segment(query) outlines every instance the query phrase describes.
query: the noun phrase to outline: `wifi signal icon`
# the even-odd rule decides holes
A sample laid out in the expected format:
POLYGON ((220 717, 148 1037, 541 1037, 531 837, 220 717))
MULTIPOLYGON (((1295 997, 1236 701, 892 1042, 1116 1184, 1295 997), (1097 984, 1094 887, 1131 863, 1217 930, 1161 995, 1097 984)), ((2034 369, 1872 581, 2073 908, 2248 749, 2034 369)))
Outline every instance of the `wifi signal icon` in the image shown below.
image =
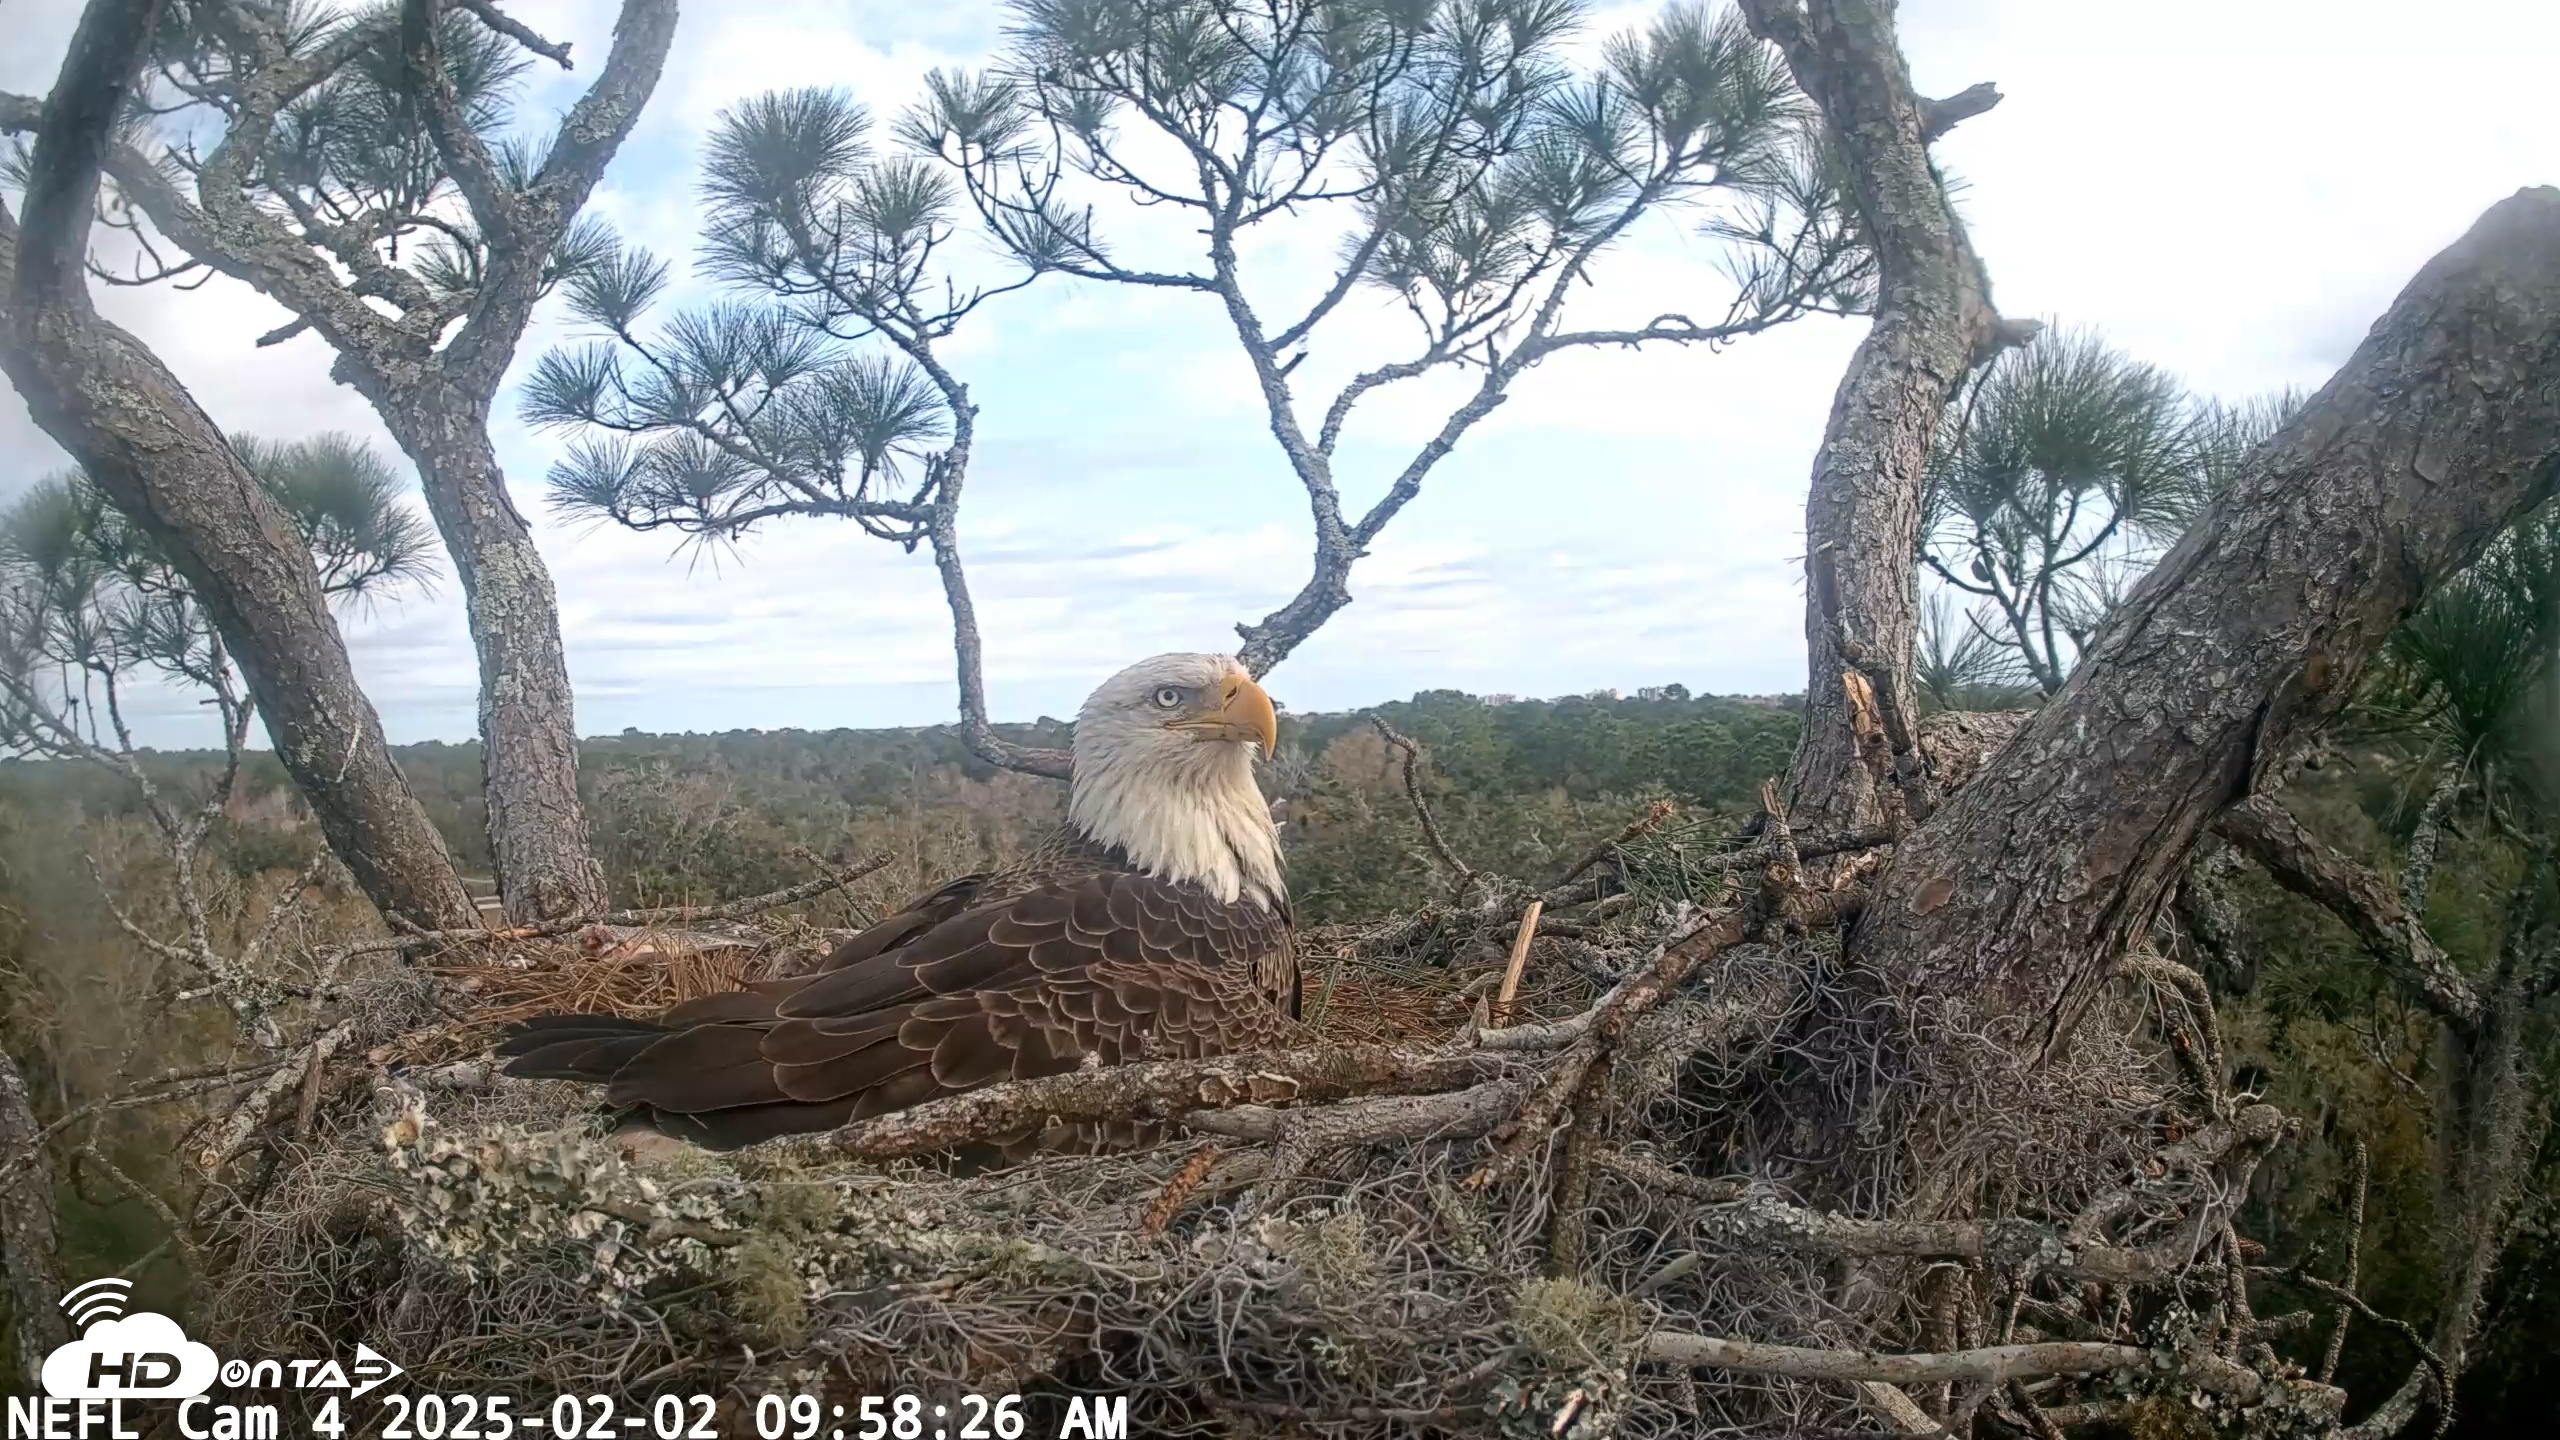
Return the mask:
POLYGON ((124 1316, 132 1285, 130 1280, 108 1277, 87 1282, 67 1292, 60 1301, 60 1306, 83 1333, 95 1322, 116 1320, 124 1316))

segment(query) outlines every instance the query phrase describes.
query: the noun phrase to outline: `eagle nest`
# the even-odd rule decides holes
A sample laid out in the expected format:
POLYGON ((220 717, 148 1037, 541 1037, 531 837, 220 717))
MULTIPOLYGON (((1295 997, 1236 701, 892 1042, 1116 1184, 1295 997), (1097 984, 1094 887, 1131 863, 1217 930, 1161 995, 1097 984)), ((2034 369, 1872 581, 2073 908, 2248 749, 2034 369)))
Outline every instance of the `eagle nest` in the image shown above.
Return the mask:
POLYGON ((1070 1396, 1127 1395, 1130 1433, 1680 1435, 2003 1429, 2037 1437, 2103 1418, 2155 1433, 2320 1433, 2335 1427, 2339 1392, 2305 1380, 2270 1348, 2308 1317, 2256 1318, 2247 1305, 2253 1248, 2231 1225, 2250 1168, 2289 1128, 2282 1116, 2224 1088, 2210 1009, 2175 965, 2132 964, 2065 1052, 2036 1065, 1841 965, 1833 936, 1857 875, 1820 891, 1773 864, 1754 895, 1731 882, 1744 865, 1633 846, 1554 931, 1540 930, 1526 891, 1486 884, 1424 916, 1307 938, 1310 1047, 1283 1052, 1148 1063, 995 1086, 837 1131, 721 1155, 612 1135, 583 1087, 499 1078, 479 1055, 488 1023, 559 1003, 652 1008, 794 958, 618 962, 629 935, 443 975, 479 1007, 460 1024, 353 1039, 302 1103, 256 1177, 219 1199, 211 1319, 234 1354, 324 1354, 359 1336, 443 1393, 720 1396, 724 1434, 749 1435, 760 1395, 1023 1395, 1033 1433, 1057 1433, 1070 1396), (972 1139, 1041 1114, 1138 1122, 1155 1144, 1001 1167, 950 1159, 972 1139))

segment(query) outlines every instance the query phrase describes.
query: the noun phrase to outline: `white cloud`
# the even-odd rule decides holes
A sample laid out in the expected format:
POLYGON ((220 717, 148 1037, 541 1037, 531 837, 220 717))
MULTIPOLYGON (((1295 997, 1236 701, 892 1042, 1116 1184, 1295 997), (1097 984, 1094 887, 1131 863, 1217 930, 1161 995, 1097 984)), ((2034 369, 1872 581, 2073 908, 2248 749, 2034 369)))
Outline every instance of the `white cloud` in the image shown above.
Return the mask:
MULTIPOLYGON (((2560 125, 2542 72, 2560 45, 2560 7, 2460 0, 2429 9, 2316 0, 2172 0, 2136 7, 1937 0, 1900 15, 1918 84, 1936 94, 1992 78, 2008 98, 1940 146, 2004 307, 2089 324, 2208 390, 2235 396, 2324 378, 2425 259, 2515 187, 2560 180, 2560 125)), ((1276 693, 1301 709, 1359 703, 1444 684, 1533 694, 1680 680, 1697 689, 1767 692, 1800 686, 1802 487, 1856 325, 1825 320, 1707 353, 1578 352, 1545 363, 1440 468, 1351 579, 1356 601, 1274 676, 1276 693)), ((1306 501, 1278 454, 1217 307, 1198 295, 1047 283, 989 306, 950 346, 983 410, 964 533, 999 715, 1067 714, 1088 682, 1139 652, 1216 645, 1287 598, 1307 573, 1306 501)), ((663 539, 537 522, 555 570, 584 729, 926 723, 951 711, 947 618, 930 563, 823 521, 778 527, 712 564, 670 560, 663 539)), ((689 8, 663 88, 595 204, 664 255, 691 251, 696 147, 720 107, 771 85, 846 84, 884 117, 906 102, 929 66, 973 63, 999 39, 997 4, 731 0, 689 8)), ((331 427, 380 434, 360 399, 327 381, 327 349, 307 338, 262 351, 248 343, 282 316, 236 284, 194 294, 111 292, 101 302, 158 347, 224 425, 282 434, 331 427)), ((348 621, 358 666, 396 736, 464 738, 473 726, 473 665, 456 586, 348 621)), ((1639 321, 1661 308, 1709 309, 1721 290, 1709 243, 1668 222, 1631 242, 1574 302, 1594 324, 1639 321)), ((1379 392, 1345 439, 1340 478, 1354 508, 1373 500, 1458 393, 1435 381, 1379 392)), ((1412 344, 1392 307, 1360 303, 1291 378, 1311 411, 1348 375, 1412 344)), ((540 76, 534 109, 564 106, 609 44, 610 0, 553 0, 516 7, 531 24, 576 41, 580 70, 540 76)), ((0 86, 40 90, 67 34, 74 0, 11 0, 0 86)), ((1253 245, 1244 259, 1277 314, 1321 287, 1332 241, 1303 233, 1253 245)), ((519 427, 503 395, 496 439, 529 511, 560 441, 519 427)), ((0 487, 59 462, 10 405, 0 403, 0 487)), ((1142 217, 1133 253, 1177 263, 1183 220, 1163 210, 1142 217)), ((156 739, 196 737, 194 710, 173 700, 147 724, 156 739)), ((1651 5, 1606 7, 1594 34, 1642 19, 1651 5)), ((524 353, 563 338, 546 320, 524 353)))

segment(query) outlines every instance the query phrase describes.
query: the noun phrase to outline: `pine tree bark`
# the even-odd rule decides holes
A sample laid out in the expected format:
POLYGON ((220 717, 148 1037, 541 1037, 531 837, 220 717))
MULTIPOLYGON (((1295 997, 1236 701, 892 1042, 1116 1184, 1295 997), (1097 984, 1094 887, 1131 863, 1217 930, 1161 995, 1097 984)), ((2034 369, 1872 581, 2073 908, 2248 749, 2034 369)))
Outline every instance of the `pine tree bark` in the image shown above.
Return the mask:
POLYGON ((136 0, 99 0, 84 17, 54 96, 44 107, 27 190, 25 233, 0 206, 0 362, 42 427, 71 454, 116 505, 165 549, 193 589, 239 666, 282 763, 311 807, 334 851, 378 908, 429 929, 476 923, 476 914, 438 834, 392 760, 378 717, 359 686, 307 548, 292 525, 231 451, 218 428, 144 344, 96 315, 83 266, 102 149, 159 5, 136 0))
POLYGON ((1971 784, 1902 844, 1853 942, 1905 987, 2040 1021, 2046 1044, 2066 1032, 2103 972, 2144 930, 2194 843, 2222 810, 2277 781, 2300 742, 2340 712, 2390 631, 2433 586, 2473 560, 2499 532, 2560 491, 2560 189, 2544 187, 2507 198, 2418 274, 2334 378, 2287 427, 2250 455, 2239 480, 2174 547, 2101 630, 2069 682, 1971 784))
POLYGON ((482 742, 487 823, 508 922, 521 925, 606 910, 607 891, 579 794, 574 706, 553 585, 525 519, 513 504, 486 429, 487 400, 431 388, 403 395, 371 394, 401 446, 419 465, 425 497, 461 580, 480 675, 478 721, 482 742))
POLYGON ((44 1155, 24 1078, 13 1057, 0 1052, 0 1268, 4 1268, 16 1344, 18 1369, 27 1393, 38 1393, 42 1359, 72 1337, 59 1305, 62 1289, 56 1261, 56 1221, 49 1156, 44 1155))
POLYGON ((1948 102, 1918 97, 1898 46, 1891 0, 1741 0, 1752 30, 1781 49, 1798 84, 1819 108, 1843 160, 1855 213, 1879 266, 1877 314, 1839 384, 1809 488, 1805 528, 1808 597, 1822 595, 1821 568, 1828 562, 1836 573, 1837 616, 1808 603, 1805 721, 1790 769, 1789 815, 1796 825, 1826 831, 1870 826, 1882 818, 1881 797, 1860 756, 1842 683, 1841 631, 1868 657, 1904 717, 1919 713, 1909 665, 1918 623, 1911 558, 1916 552, 1926 460, 1939 414, 1971 369, 2003 340, 2032 331, 2004 327, 1990 301, 1988 280, 1927 153, 1928 143, 1959 119, 1997 103, 1997 92, 1981 85, 1948 102))

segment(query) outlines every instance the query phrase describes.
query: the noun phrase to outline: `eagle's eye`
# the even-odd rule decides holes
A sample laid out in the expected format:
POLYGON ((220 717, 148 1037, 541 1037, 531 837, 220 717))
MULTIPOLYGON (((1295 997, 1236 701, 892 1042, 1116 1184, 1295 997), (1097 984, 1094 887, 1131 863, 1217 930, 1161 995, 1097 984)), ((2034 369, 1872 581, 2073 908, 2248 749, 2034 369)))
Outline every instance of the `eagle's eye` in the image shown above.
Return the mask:
POLYGON ((1167 686, 1159 688, 1154 694, 1153 701, 1158 707, 1166 709, 1178 708, 1184 701, 1187 692, 1180 687, 1167 686))

